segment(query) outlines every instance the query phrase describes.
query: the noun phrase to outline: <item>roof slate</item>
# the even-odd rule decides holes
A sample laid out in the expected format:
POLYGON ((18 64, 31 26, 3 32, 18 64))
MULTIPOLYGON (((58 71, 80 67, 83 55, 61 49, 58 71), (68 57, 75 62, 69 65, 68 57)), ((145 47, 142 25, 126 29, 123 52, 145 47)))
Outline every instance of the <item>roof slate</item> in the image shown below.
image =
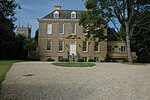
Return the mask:
POLYGON ((81 12, 82 13, 86 11, 78 10, 54 10, 54 11, 42 18, 43 19, 72 19, 71 16, 71 12, 74 12, 72 11, 76 12, 77 17, 76 18, 76 19, 80 19, 81 12), (57 11, 58 11, 60 16, 58 17, 60 18, 54 18, 54 12, 57 11))

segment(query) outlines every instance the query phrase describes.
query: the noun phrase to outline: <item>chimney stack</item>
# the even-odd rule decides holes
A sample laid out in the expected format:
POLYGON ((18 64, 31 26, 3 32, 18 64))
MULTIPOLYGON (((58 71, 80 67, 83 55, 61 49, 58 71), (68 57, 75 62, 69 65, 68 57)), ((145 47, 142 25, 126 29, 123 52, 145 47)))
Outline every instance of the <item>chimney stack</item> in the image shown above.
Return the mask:
POLYGON ((55 8, 54 6, 55 10, 61 10, 61 6, 55 6, 55 8))

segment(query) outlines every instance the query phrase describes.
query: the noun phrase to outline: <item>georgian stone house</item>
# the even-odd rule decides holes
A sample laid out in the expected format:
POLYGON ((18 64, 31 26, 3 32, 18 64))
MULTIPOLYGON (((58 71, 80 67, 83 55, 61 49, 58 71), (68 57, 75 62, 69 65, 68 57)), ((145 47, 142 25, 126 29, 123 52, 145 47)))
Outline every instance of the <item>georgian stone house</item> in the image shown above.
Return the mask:
MULTIPOLYGON (((107 54, 108 53, 111 57, 112 58, 119 58, 123 59, 127 57, 127 55, 125 47, 125 43, 120 41, 112 41, 106 42, 104 41, 100 42, 89 40, 86 39, 86 34, 83 27, 79 25, 80 14, 85 11, 77 10, 61 10, 61 6, 55 6, 55 10, 49 14, 42 18, 38 19, 39 23, 39 27, 38 46, 38 54, 41 60, 45 60, 50 57, 54 59, 56 60, 54 61, 59 61, 59 59, 63 58, 67 58, 71 60, 73 56, 77 61, 77 59, 82 58, 86 61, 91 58, 95 60, 95 61, 99 61, 104 60, 107 54)), ((105 33, 107 36, 107 31, 105 33)))

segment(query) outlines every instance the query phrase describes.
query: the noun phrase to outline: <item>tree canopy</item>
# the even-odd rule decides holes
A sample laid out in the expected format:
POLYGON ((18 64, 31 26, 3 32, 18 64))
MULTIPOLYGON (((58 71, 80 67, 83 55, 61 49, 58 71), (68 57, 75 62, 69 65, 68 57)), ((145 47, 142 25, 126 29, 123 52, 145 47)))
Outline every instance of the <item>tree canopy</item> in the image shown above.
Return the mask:
POLYGON ((27 50, 28 52, 28 58, 30 58, 30 51, 35 51, 37 48, 37 43, 35 39, 33 38, 28 37, 28 38, 25 39, 23 46, 24 50, 27 50))
MULTIPOLYGON (((132 38, 131 43, 132 50, 136 51, 138 56, 138 61, 141 62, 150 62, 150 58, 149 60, 150 54, 150 17, 149 17, 145 19, 139 23, 140 24, 136 26, 134 31, 133 34, 132 38), (143 57, 142 59, 142 55, 146 55, 143 57), (143 59, 144 57, 144 61, 143 59), (148 59, 145 59, 146 58, 148 59)), ((146 13, 142 13, 135 18, 134 20, 139 20, 146 16, 146 15, 150 15, 150 12, 144 12, 146 13)))
MULTIPOLYGON (((118 27, 122 27, 123 32, 124 30, 127 51, 128 55, 128 61, 131 62, 132 62, 132 57, 131 52, 130 41, 133 35, 134 30, 135 32, 135 26, 136 28, 139 24, 139 23, 143 21, 150 16, 149 14, 144 16, 144 17, 139 20, 134 20, 135 18, 136 17, 140 14, 143 13, 150 11, 150 2, 147 0, 84 0, 87 11, 83 14, 80 22, 84 27, 88 26, 89 29, 93 27, 97 29, 97 27, 97 26, 96 22, 100 22, 98 24, 103 24, 102 19, 106 22, 108 26, 115 28, 116 31, 121 31, 119 30, 120 28, 118 27), (89 21, 90 19, 91 21, 91 22, 89 21), (89 24, 87 23, 88 21, 89 23, 89 24), (138 15, 136 16, 134 15, 138 15), (86 21, 83 21, 84 20, 86 21)), ((101 36, 103 37, 102 33, 102 31, 97 32, 93 32, 95 31, 95 29, 90 31, 88 35, 88 36, 92 35, 97 36, 101 38, 101 36)), ((98 29, 101 30, 103 29, 100 26, 98 29)), ((121 38, 120 36, 121 40, 123 40, 122 36, 121 38)))
POLYGON ((13 22, 17 19, 13 16, 15 16, 15 9, 17 6, 17 2, 16 4, 15 0, 0 0, 0 34, 1 32, 0 37, 0 58, 8 58, 6 57, 7 55, 11 56, 10 50, 13 46, 13 41, 12 43, 13 39, 14 41, 15 35, 14 31, 15 27, 13 22))

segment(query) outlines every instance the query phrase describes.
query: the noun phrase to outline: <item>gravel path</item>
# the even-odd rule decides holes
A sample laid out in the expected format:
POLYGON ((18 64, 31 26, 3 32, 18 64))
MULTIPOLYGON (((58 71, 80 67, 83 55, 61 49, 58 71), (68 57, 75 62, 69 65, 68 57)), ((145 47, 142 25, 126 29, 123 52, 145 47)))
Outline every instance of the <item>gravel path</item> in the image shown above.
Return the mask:
POLYGON ((86 68, 67 68, 59 67, 51 65, 51 63, 47 62, 25 62, 21 63, 15 63, 7 74, 6 80, 3 82, 2 86, 1 95, 3 95, 0 99, 1 100, 150 100, 150 64, 144 65, 143 66, 137 65, 129 65, 118 63, 96 63, 96 67, 86 68))

